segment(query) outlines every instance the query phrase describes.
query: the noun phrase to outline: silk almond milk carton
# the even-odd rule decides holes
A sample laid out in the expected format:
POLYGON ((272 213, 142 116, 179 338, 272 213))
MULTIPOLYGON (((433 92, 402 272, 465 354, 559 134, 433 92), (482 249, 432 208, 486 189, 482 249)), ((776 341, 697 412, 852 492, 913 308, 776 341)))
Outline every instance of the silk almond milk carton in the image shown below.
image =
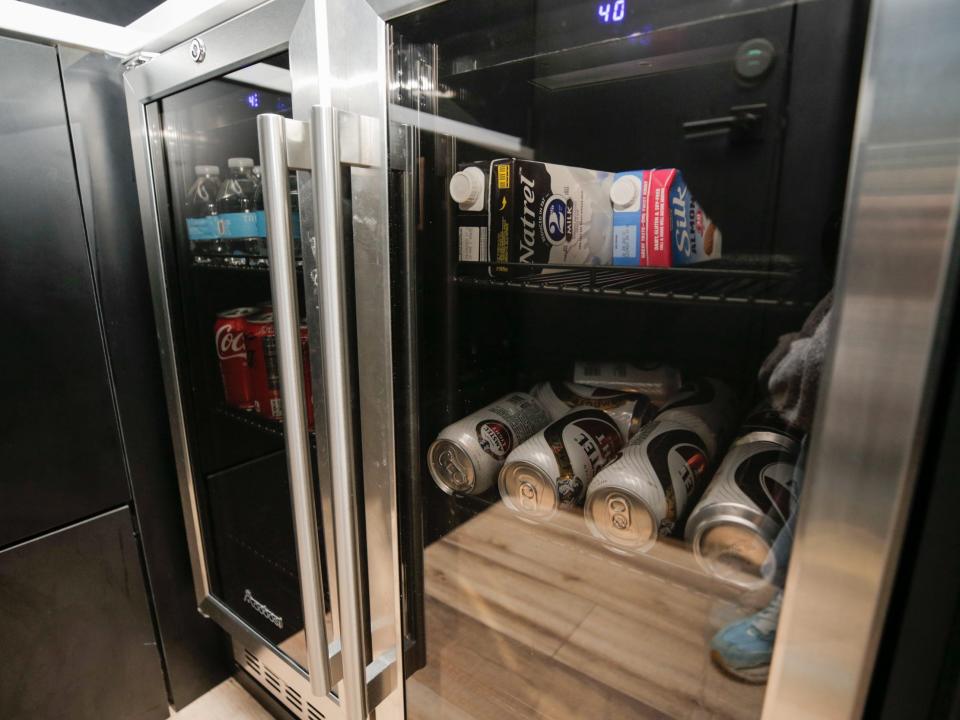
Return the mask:
POLYGON ((613 211, 610 200, 610 189, 613 179, 613 173, 527 160, 510 158, 494 160, 490 167, 490 259, 493 275, 514 275, 545 271, 535 266, 545 264, 570 265, 610 265, 613 259, 612 236, 613 211), (530 269, 506 265, 501 263, 530 264, 530 269))
POLYGON ((721 257, 721 232, 691 194, 679 169, 661 169, 630 171, 617 174, 611 186, 610 199, 614 210, 613 225, 613 264, 621 266, 674 267, 690 265, 721 257))

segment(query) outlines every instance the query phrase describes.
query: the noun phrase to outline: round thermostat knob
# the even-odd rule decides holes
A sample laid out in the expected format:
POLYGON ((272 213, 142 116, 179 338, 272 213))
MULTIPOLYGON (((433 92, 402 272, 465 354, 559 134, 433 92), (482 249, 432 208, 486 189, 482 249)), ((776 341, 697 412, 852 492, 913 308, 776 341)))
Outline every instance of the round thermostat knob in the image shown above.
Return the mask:
POLYGON ((751 81, 759 79, 769 71, 773 64, 775 57, 775 48, 771 42, 763 38, 754 38, 742 43, 737 50, 735 58, 735 70, 742 79, 751 81))

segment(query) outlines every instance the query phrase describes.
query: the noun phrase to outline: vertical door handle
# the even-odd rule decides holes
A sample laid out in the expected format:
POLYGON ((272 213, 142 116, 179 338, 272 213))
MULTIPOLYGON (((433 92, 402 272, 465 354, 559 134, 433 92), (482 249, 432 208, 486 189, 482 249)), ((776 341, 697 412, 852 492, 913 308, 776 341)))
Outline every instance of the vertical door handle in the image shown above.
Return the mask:
POLYGON ((288 184, 289 173, 284 117, 266 113, 257 117, 270 275, 284 422, 284 432, 293 509, 297 559, 304 615, 304 629, 307 653, 307 668, 312 694, 325 698, 332 687, 325 621, 324 582, 321 567, 316 505, 313 484, 304 389, 296 274, 288 184))
POLYGON ((364 591, 364 567, 361 554, 354 421, 354 401, 351 377, 351 348, 348 341, 350 324, 348 292, 352 285, 348 279, 353 269, 348 263, 349 254, 344 233, 342 172, 350 164, 362 165, 376 134, 376 127, 366 118, 341 112, 327 106, 312 107, 311 125, 314 178, 314 205, 317 222, 317 256, 327 416, 337 558, 342 669, 344 686, 341 701, 347 720, 362 720, 367 717, 366 664, 369 630, 364 591))

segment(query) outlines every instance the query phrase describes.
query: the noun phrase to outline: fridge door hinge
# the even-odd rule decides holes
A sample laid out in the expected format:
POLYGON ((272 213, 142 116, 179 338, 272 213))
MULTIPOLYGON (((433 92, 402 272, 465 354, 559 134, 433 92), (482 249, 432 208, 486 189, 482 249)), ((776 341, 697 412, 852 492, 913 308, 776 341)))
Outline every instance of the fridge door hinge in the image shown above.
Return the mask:
POLYGON ((148 62, 159 55, 159 53, 142 51, 126 57, 122 59, 122 63, 125 69, 129 70, 144 64, 148 62))

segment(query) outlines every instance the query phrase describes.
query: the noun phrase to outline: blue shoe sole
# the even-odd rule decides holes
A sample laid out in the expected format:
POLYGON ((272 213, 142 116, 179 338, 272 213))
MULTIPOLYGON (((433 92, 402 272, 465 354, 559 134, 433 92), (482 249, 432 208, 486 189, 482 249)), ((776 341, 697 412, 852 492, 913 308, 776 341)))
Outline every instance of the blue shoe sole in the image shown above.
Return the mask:
POLYGON ((769 673, 769 664, 752 667, 742 668, 734 668, 728 665, 721 654, 715 650, 711 650, 711 658, 721 671, 737 680, 752 684, 764 684, 767 680, 769 673))

